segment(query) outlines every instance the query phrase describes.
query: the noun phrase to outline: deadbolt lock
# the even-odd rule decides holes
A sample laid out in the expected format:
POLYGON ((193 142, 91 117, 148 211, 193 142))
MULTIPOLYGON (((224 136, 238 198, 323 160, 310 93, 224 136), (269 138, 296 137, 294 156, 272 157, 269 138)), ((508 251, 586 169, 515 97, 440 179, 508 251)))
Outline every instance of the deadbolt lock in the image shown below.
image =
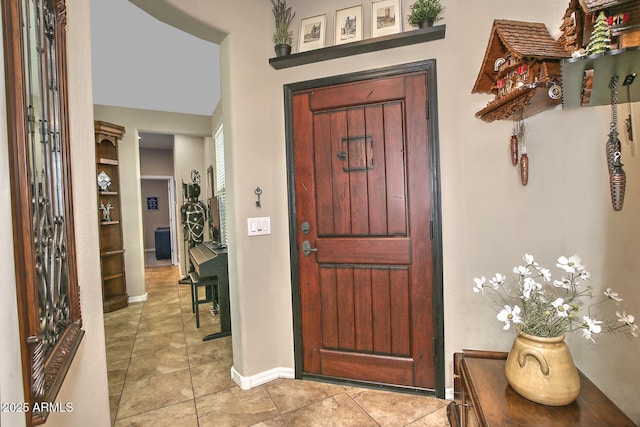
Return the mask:
POLYGON ((301 224, 301 231, 304 235, 308 235, 310 232, 310 226, 309 222, 305 221, 301 224))

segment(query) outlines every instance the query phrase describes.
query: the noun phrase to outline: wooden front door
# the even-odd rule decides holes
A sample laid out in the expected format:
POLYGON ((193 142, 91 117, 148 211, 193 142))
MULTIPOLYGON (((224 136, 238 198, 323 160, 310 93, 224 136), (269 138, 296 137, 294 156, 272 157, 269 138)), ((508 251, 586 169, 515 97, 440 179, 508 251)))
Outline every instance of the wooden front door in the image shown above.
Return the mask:
POLYGON ((290 95, 290 131, 292 135, 289 153, 293 161, 293 172, 290 176, 290 192, 295 199, 291 209, 295 214, 293 259, 299 274, 294 279, 294 296, 299 296, 299 351, 303 374, 358 380, 399 386, 435 389, 436 385, 433 244, 433 162, 429 141, 427 70, 292 91, 290 95))

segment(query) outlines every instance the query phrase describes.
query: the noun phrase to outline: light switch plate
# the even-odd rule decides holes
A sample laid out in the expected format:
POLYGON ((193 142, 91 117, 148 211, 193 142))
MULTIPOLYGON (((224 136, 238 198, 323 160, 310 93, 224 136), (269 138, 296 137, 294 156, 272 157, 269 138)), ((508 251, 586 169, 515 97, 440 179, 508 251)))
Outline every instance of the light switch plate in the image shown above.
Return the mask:
POLYGON ((259 218, 248 218, 247 222, 248 224, 248 236, 252 236, 265 235, 271 234, 270 217, 261 217, 259 218))

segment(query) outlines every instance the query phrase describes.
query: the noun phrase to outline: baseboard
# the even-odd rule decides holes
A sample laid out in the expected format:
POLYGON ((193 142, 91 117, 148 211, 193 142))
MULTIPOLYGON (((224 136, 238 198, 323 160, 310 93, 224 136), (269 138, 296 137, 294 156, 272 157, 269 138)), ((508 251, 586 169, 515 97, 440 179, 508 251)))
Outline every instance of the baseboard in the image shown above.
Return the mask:
POLYGON ((455 400, 454 388, 445 388, 445 399, 450 400, 455 400))
MULTIPOLYGON (((293 368, 276 368, 248 377, 242 376, 236 371, 234 367, 231 367, 230 371, 232 380, 243 390, 248 390, 279 378, 294 379, 295 377, 295 372, 293 368)), ((445 388, 445 399, 450 400, 454 400, 454 388, 445 388)))
POLYGON ((232 366, 231 371, 231 378, 241 389, 248 390, 254 387, 261 385, 279 378, 284 378, 291 379, 295 378, 295 372, 293 368, 276 368, 248 377, 242 376, 232 366))
POLYGON ((143 295, 137 296, 128 297, 128 303, 132 303, 145 302, 148 300, 148 294, 146 291, 143 295))

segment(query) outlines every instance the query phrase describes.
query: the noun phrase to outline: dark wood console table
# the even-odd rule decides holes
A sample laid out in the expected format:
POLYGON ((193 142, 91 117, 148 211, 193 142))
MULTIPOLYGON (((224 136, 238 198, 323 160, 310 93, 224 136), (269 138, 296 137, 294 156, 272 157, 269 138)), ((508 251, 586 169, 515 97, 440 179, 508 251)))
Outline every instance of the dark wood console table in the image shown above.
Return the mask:
POLYGON ((569 405, 560 407, 545 406, 530 401, 520 396, 508 385, 504 370, 507 352, 467 351, 454 354, 454 385, 457 402, 452 402, 448 409, 451 426, 523 426, 548 427, 598 426, 635 427, 636 425, 606 396, 585 376, 580 371, 581 392, 576 401, 569 405))

